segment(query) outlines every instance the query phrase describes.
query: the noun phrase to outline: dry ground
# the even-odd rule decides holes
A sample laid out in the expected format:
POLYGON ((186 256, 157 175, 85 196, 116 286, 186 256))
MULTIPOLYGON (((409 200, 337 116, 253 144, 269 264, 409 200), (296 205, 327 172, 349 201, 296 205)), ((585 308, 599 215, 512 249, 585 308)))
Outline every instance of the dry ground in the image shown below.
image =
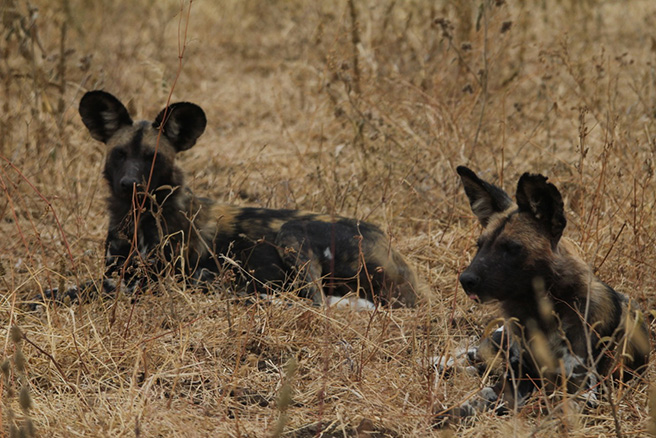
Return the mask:
POLYGON ((0 55, 0 316, 3 344, 1 435, 34 427, 38 436, 250 437, 274 435, 284 425, 283 436, 511 436, 636 437, 648 434, 647 382, 614 388, 612 404, 581 414, 543 400, 510 417, 482 416, 476 424, 442 431, 433 428, 433 413, 470 397, 483 382, 460 373, 444 379, 430 366, 430 358, 477 339, 496 315, 494 307, 473 305, 458 288, 457 276, 471 258, 478 229, 453 169, 464 163, 512 191, 518 175, 526 171, 546 173, 563 190, 569 222, 566 234, 579 244, 587 260, 604 280, 639 301, 645 311, 656 309, 656 178, 656 4, 651 0, 432 1, 412 0, 269 1, 239 0, 154 1, 2 0, 0 55), (102 145, 90 139, 76 112, 83 91, 102 88, 124 99, 137 117, 152 118, 171 99, 198 102, 208 114, 209 127, 197 146, 179 157, 194 191, 225 201, 245 205, 315 210, 357 217, 380 224, 417 270, 427 288, 427 298, 413 310, 364 312, 316 309, 299 302, 293 305, 251 305, 235 302, 230 287, 209 296, 191 292, 169 280, 133 304, 128 298, 27 313, 23 303, 41 289, 101 276, 105 219, 102 145), (9 329, 19 326, 26 338, 14 344, 9 329))

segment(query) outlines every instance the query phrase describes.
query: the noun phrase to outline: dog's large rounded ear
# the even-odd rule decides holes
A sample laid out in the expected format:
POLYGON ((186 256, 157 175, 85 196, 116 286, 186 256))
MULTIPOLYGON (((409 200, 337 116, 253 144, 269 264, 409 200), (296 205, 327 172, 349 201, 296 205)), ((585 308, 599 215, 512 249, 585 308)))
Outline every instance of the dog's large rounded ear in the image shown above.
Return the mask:
POLYGON ((513 205, 513 201, 505 191, 498 187, 482 180, 471 170, 464 166, 460 166, 456 169, 461 179, 472 210, 479 220, 483 227, 487 226, 490 218, 495 214, 505 211, 513 205))
POLYGON ((85 93, 80 102, 79 110, 82 120, 93 138, 104 143, 106 143, 121 127, 132 125, 133 122, 125 106, 114 96, 106 92, 100 90, 96 90, 85 93))
POLYGON ((551 238, 553 245, 557 244, 561 236, 566 225, 566 220, 564 212, 564 205, 561 194, 553 184, 547 182, 547 178, 544 175, 524 173, 520 178, 518 183, 516 197, 518 206, 520 212, 527 212, 531 214, 537 222, 543 225, 545 229, 551 238))
POLYGON ((161 111, 153 123, 153 128, 158 129, 162 126, 163 133, 176 149, 178 152, 186 150, 192 147, 205 129, 207 122, 204 111, 198 106, 192 103, 182 102, 173 104, 161 111))

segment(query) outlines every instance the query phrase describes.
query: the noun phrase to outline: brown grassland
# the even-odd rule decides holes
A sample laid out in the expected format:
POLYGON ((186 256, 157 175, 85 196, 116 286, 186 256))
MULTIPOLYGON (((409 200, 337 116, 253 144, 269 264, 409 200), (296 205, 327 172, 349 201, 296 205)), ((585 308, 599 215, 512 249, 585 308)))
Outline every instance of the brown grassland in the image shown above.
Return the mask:
POLYGON ((656 299, 656 3, 651 0, 432 1, 414 0, 289 0, 159 1, 2 0, 0 34, 0 329, 3 353, 0 382, 1 436, 106 437, 294 436, 635 437, 656 433, 649 411, 654 355, 647 379, 614 386, 599 408, 580 412, 574 404, 538 395, 520 412, 503 418, 485 413, 473 424, 434 429, 434 414, 470 398, 486 381, 459 371, 443 377, 430 362, 476 341, 498 315, 495 307, 473 304, 458 287, 458 275, 472 258, 479 230, 454 169, 463 163, 513 193, 518 176, 525 171, 544 173, 562 190, 569 222, 566 232, 602 279, 639 302, 654 334, 656 299), (168 100, 197 102, 208 114, 208 128, 196 146, 178 157, 194 192, 234 204, 310 210, 354 217, 379 224, 416 269, 427 293, 416 309, 361 311, 315 308, 287 293, 287 304, 251 304, 237 301, 231 284, 205 296, 167 278, 134 302, 128 297, 28 311, 24 303, 41 290, 102 276, 106 185, 101 176, 105 147, 91 138, 78 117, 77 106, 83 92, 102 87, 128 104, 133 117, 152 119, 168 100))

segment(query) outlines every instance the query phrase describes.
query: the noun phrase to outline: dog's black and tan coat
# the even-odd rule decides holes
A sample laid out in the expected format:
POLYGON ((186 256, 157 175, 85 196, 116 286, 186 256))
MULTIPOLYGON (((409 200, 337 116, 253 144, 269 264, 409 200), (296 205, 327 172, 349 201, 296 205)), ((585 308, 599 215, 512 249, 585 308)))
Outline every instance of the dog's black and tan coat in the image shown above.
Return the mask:
POLYGON ((595 276, 592 270, 576 252, 572 244, 562 237, 566 221, 561 193, 545 176, 525 173, 519 180, 516 193, 516 203, 500 188, 482 180, 471 170, 462 166, 457 169, 473 212, 484 228, 477 242, 478 250, 470 265, 460 274, 460 282, 469 297, 480 302, 499 301, 506 320, 505 326, 483 341, 478 349, 470 354, 472 360, 482 360, 498 353, 509 362, 505 374, 495 386, 486 388, 471 402, 451 410, 450 414, 457 417, 469 416, 478 411, 495 407, 499 413, 521 406, 536 388, 552 388, 566 384, 569 392, 585 394, 589 403, 596 403, 596 388, 601 380, 611 376, 627 378, 643 372, 647 363, 650 350, 648 330, 640 312, 630 299, 614 290, 595 276))
MULTIPOLYGON (((389 240, 377 226, 353 219, 289 210, 278 210, 218 204, 209 199, 197 197, 185 186, 182 171, 175 163, 176 154, 192 147, 206 128, 206 117, 202 109, 195 104, 184 102, 172 104, 160 112, 154 121, 133 121, 124 105, 115 97, 105 91, 90 91, 82 97, 79 108, 81 118, 93 138, 107 144, 107 156, 103 174, 111 191, 108 199, 109 227, 106 242, 107 270, 103 290, 112 293, 117 275, 130 285, 136 284, 135 277, 143 277, 131 271, 139 259, 140 265, 155 274, 170 273, 183 274, 187 279, 208 284, 221 271, 226 257, 237 263, 238 276, 247 282, 250 292, 268 293, 293 284, 316 304, 323 302, 325 294, 341 296, 352 292, 368 299, 395 306, 413 306, 416 300, 417 284, 414 274, 400 255, 390 247, 389 240)), ((76 295, 75 288, 67 294, 76 295)))

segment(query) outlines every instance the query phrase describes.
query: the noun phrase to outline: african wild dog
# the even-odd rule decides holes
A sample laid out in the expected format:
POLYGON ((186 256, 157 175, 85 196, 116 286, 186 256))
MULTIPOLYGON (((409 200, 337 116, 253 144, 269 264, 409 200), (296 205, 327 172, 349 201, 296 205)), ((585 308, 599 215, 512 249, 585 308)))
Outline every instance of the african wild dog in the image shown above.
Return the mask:
POLYGON ((495 406, 497 413, 502 413, 522 405, 535 388, 552 389, 566 383, 569 393, 583 392, 589 404, 595 404, 598 381, 611 375, 626 378, 641 374, 646 368, 650 350, 648 331, 641 314, 629 299, 595 277, 591 268, 576 254, 572 244, 561 237, 566 224, 563 201, 559 190, 543 176, 525 173, 519 180, 516 193, 516 205, 502 189, 482 180, 470 169, 462 166, 457 168, 473 212, 484 228, 477 242, 478 250, 470 265, 460 274, 460 282, 469 297, 481 303, 499 301, 506 320, 505 326, 483 341, 477 350, 470 351, 470 358, 473 362, 489 359, 496 354, 508 360, 504 377, 495 385, 484 389, 471 401, 450 411, 449 416, 466 417, 495 406))
MULTIPOLYGON (((109 227, 106 242, 106 273, 102 288, 107 293, 115 292, 115 278, 120 277, 131 289, 145 278, 136 266, 156 275, 173 272, 206 285, 221 271, 226 257, 236 262, 238 275, 247 283, 249 292, 267 293, 289 285, 298 286, 302 294, 317 304, 322 302, 325 294, 340 296, 351 292, 394 306, 411 306, 415 305, 417 285, 414 274, 400 255, 390 247, 388 239, 378 227, 358 220, 290 210, 279 210, 222 205, 205 198, 196 197, 184 184, 183 173, 175 164, 176 153, 192 148, 206 127, 206 116, 199 106, 188 102, 175 103, 161 111, 154 121, 133 122, 124 105, 111 94, 99 90, 86 93, 81 100, 79 110, 82 120, 93 138, 108 145, 104 173, 111 193, 108 199, 109 227)), ((63 294, 75 298, 78 293, 75 287, 63 294)))

